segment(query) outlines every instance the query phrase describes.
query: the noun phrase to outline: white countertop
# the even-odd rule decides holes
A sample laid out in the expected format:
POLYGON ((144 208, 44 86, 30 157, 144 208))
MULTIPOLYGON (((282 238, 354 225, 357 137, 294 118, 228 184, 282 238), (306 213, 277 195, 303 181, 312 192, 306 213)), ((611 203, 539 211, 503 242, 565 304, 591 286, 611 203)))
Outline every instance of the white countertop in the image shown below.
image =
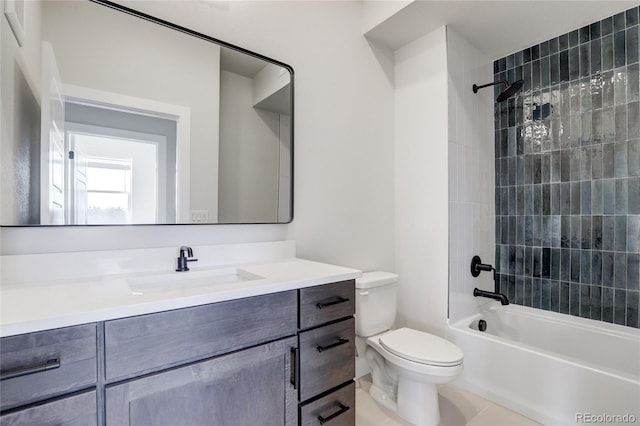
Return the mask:
MULTIPOLYGON (((291 258, 286 260, 238 265, 225 265, 221 268, 236 267, 259 277, 251 280, 210 285, 198 285, 175 288, 165 284, 161 290, 143 291, 131 283, 149 281, 145 277, 167 277, 167 271, 119 274, 52 281, 41 281, 16 285, 3 285, 0 289, 0 337, 145 314, 302 288, 361 277, 361 271, 297 258, 291 258)), ((191 272, 175 272, 176 276, 188 278, 217 268, 190 266, 191 272)))

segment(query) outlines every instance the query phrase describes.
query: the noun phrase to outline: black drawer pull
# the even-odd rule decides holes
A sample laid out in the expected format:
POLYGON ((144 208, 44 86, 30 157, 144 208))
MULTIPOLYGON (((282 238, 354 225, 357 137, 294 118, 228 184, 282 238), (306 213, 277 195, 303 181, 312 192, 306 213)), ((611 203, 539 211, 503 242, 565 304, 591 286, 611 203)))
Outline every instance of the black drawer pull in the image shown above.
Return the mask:
POLYGON ((7 370, 0 372, 0 381, 19 377, 31 374, 42 372, 49 370, 55 369, 60 367, 60 362, 59 358, 54 358, 43 362, 29 366, 24 367, 20 367, 7 370))
POLYGON ((318 345, 317 344, 316 349, 318 352, 322 352, 329 349, 345 344, 349 342, 349 339, 343 338, 338 337, 338 341, 332 344, 325 346, 318 345))
POLYGON ((318 419, 320 424, 322 425, 339 416, 344 413, 350 409, 350 407, 343 404, 339 402, 336 402, 337 406, 340 407, 338 411, 325 418, 320 415, 316 418, 318 419))
POLYGON ((325 307, 347 302, 351 299, 339 297, 335 300, 330 302, 321 302, 316 304, 317 309, 322 309, 325 307))

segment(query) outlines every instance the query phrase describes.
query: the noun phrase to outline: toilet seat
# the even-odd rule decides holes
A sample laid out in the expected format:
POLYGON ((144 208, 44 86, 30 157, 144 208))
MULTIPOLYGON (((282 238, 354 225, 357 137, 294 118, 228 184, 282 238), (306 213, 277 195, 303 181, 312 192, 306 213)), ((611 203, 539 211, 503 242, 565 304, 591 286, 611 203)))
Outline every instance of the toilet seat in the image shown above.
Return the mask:
POLYGON ((391 353, 403 359, 422 364, 437 366, 448 367, 454 366, 462 364, 464 355, 460 348, 448 341, 437 336, 407 328, 402 328, 386 333, 379 338, 379 342, 382 347, 391 353))

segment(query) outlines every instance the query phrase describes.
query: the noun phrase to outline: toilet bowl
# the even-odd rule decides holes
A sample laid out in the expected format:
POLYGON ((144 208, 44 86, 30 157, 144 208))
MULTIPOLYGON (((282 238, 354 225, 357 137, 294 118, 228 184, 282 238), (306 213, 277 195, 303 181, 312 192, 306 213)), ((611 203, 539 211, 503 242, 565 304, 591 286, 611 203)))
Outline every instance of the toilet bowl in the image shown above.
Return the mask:
POLYGON ((437 385, 451 381, 462 372, 464 355, 456 345, 440 337, 408 328, 389 329, 395 318, 395 286, 398 276, 394 274, 381 272, 371 272, 356 281, 356 334, 366 339, 367 346, 365 357, 371 368, 372 382, 370 393, 374 400, 412 424, 421 425, 438 425, 440 420, 437 391, 437 385))
MULTIPOLYGON (((407 328, 400 329, 386 332, 368 338, 367 360, 378 364, 378 369, 384 369, 388 382, 380 386, 374 378, 370 392, 373 398, 405 420, 417 425, 438 425, 440 421, 437 391, 437 384, 449 383, 463 371, 463 353, 457 346, 439 337, 407 328), (391 386, 395 387, 394 391, 387 390, 391 386), (430 351, 435 345, 436 351, 430 351)), ((380 373, 372 366, 372 377, 380 373)))

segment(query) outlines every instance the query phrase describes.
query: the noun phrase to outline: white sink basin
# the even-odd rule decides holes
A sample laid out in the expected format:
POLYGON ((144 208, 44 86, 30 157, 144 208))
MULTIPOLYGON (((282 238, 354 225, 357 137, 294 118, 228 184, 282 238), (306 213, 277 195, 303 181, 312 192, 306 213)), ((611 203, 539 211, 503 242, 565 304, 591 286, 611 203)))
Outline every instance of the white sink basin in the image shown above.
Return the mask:
POLYGON ((127 279, 128 286, 134 294, 154 293, 159 292, 176 291, 227 284, 261 279, 265 278, 239 268, 232 267, 226 268, 203 270, 193 270, 185 272, 173 272, 133 277, 127 279))

